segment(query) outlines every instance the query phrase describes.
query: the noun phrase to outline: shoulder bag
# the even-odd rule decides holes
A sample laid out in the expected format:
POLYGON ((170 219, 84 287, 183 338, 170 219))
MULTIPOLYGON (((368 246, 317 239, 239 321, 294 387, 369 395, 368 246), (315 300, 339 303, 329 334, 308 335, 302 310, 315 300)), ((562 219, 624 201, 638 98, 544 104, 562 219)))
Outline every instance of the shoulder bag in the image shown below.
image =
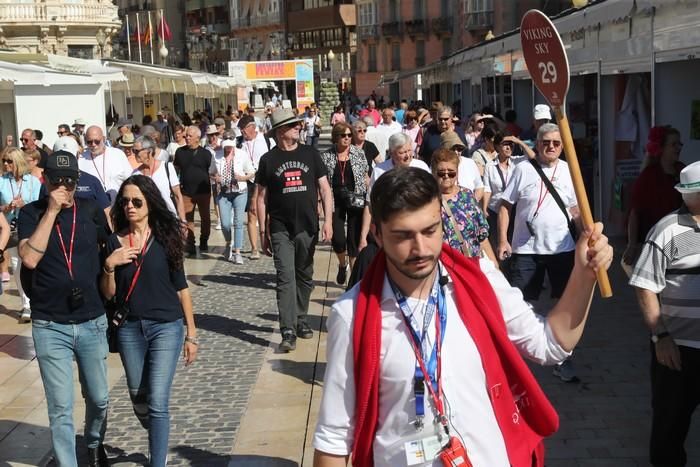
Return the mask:
POLYGON ((545 185, 548 191, 564 215, 567 220, 567 227, 575 243, 578 239, 579 235, 575 224, 569 215, 568 210, 564 204, 562 199, 550 180, 544 173, 536 159, 530 159, 530 162, 537 172, 539 176, 545 185))
POLYGON ((464 255, 464 256, 469 257, 471 256, 466 244, 465 240, 462 235, 454 219, 453 213, 446 200, 443 197, 441 200, 442 206, 446 213, 448 217, 450 223, 455 232, 457 238, 460 243, 460 249, 464 255))

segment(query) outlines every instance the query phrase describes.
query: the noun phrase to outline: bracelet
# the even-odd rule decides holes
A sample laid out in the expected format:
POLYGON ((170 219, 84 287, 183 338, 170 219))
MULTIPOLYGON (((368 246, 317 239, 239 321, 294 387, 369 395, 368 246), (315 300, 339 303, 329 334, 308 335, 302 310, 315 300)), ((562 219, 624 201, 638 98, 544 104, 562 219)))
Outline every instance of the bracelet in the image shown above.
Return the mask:
POLYGON ((196 346, 199 344, 197 337, 193 336, 186 336, 184 341, 192 344, 196 346))
POLYGON ((110 269, 109 269, 105 266, 103 266, 103 270, 106 274, 110 275, 114 273, 115 269, 114 268, 110 269))
POLYGON ((27 242, 26 243, 29 248, 40 254, 45 254, 46 251, 45 250, 41 250, 35 247, 27 240, 27 242))

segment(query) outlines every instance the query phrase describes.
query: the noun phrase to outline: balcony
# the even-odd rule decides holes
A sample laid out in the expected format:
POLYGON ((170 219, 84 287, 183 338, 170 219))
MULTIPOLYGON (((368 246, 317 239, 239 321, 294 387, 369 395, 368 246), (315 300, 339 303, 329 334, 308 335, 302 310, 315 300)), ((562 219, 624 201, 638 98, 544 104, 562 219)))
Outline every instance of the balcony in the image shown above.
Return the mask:
POLYGON ((405 22, 406 31, 409 36, 415 36, 421 34, 425 34, 427 31, 427 21, 423 19, 416 19, 410 20, 405 22))
POLYGON ((347 28, 356 26, 356 8, 354 4, 337 4, 333 5, 306 9, 288 10, 286 15, 287 17, 288 33, 330 28, 347 28))
POLYGON ((69 4, 56 0, 49 0, 45 2, 30 4, 0 4, 0 23, 4 25, 31 25, 35 26, 48 25, 80 24, 85 25, 102 26, 106 25, 117 27, 121 25, 118 15, 118 7, 110 3, 90 4, 69 4))
POLYGON ((448 34, 452 32, 452 17, 439 17, 432 20, 432 29, 437 35, 441 35, 448 34))
POLYGON ((366 40, 372 38, 376 38, 379 34, 379 26, 375 24, 371 25, 362 25, 358 26, 358 34, 360 40, 366 40))
POLYGON ((465 28, 470 31, 493 29, 493 21, 494 15, 493 11, 484 11, 480 12, 474 12, 467 14, 465 28))
POLYGON ((396 21, 385 23, 381 24, 381 35, 386 38, 392 37, 399 36, 403 33, 403 23, 396 21))

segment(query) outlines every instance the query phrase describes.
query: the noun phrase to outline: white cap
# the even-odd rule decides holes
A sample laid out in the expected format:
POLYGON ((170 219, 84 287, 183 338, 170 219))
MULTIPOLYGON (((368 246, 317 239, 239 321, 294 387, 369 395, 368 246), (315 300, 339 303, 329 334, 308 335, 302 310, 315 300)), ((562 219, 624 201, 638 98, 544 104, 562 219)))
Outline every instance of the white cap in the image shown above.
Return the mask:
POLYGON ((69 136, 60 136, 55 142, 53 148, 54 152, 61 150, 69 152, 77 157, 78 155, 79 148, 78 144, 75 139, 69 136))
POLYGON ((552 120, 552 118, 549 106, 544 104, 539 104, 534 107, 533 112, 533 120, 552 120))
POLYGON ((231 147, 236 147, 236 145, 235 141, 231 140, 224 140, 221 145, 222 148, 231 147))

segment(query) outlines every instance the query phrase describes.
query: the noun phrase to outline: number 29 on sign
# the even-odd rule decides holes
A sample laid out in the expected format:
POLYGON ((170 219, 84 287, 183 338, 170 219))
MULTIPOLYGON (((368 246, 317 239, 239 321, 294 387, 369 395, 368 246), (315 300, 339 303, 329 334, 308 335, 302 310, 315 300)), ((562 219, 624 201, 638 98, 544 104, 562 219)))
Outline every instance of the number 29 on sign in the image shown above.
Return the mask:
POLYGON ((553 62, 549 61, 550 62, 539 62, 538 67, 541 73, 541 79, 543 83, 557 83, 557 71, 555 66, 553 62))

